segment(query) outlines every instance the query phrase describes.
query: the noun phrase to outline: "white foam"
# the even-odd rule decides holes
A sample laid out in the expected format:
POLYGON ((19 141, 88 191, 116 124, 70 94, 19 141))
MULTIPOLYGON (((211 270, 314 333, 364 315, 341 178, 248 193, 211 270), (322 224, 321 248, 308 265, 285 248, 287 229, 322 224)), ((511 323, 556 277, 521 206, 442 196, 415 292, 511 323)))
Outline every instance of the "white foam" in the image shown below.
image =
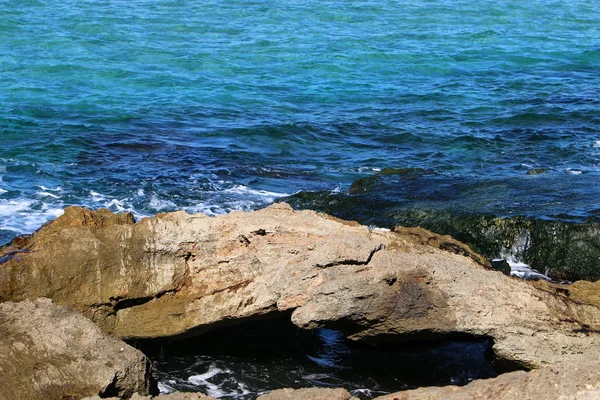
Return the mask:
POLYGON ((332 189, 330 193, 333 194, 342 192, 341 191, 341 183, 340 183, 333 189, 332 189))
POLYGON ((193 375, 188 378, 188 382, 196 386, 201 386, 207 393, 207 394, 216 398, 222 397, 227 395, 228 393, 223 391, 219 386, 208 380, 219 374, 227 373, 228 375, 231 371, 224 370, 219 368, 214 365, 211 365, 208 371, 202 374, 193 375))
POLYGON ((364 166, 362 167, 358 167, 357 171, 360 172, 380 172, 381 170, 381 168, 373 167, 368 167, 364 166))
POLYGON ((207 380, 219 374, 224 372, 225 371, 213 365, 211 365, 208 371, 202 374, 194 375, 193 375, 188 378, 188 382, 195 385, 202 385, 206 384, 207 380))
POLYGON ((600 148, 600 140, 598 140, 594 142, 593 145, 594 148, 600 148))
MULTIPOLYGON (((158 384, 157 384, 160 394, 169 394, 174 392, 175 390, 173 387, 168 384, 164 382, 158 382, 158 384)), ((174 383, 173 381, 169 381, 169 383, 173 384, 174 383)))
POLYGON ((106 199, 106 197, 99 193, 98 192, 90 191, 90 195, 92 196, 92 200, 95 201, 102 201, 106 199))
POLYGON ((177 208, 176 204, 171 201, 167 200, 160 199, 157 195, 153 194, 150 196, 150 200, 148 206, 157 211, 161 211, 167 209, 173 209, 177 208))
POLYGON ((53 189, 45 187, 46 186, 41 185, 37 187, 39 188, 43 191, 62 191, 62 188, 59 186, 53 189))
POLYGON ((520 254, 524 254, 531 244, 531 236, 529 231, 523 230, 520 234, 519 238, 515 241, 510 249, 504 249, 501 253, 501 259, 506 260, 511 269, 510 275, 513 276, 528 280, 541 279, 551 281, 551 278, 535 270, 518 258, 520 254))
POLYGON ((508 263, 511 269, 510 276, 515 276, 524 279, 528 280, 543 279, 548 281, 552 281, 552 279, 546 275, 540 273, 534 269, 533 269, 527 264, 520 262, 515 262, 507 260, 508 263))
POLYGON ((583 174, 583 171, 579 170, 574 170, 570 168, 565 171, 567 172, 574 175, 579 175, 583 174))
POLYGON ((56 195, 51 193, 42 191, 39 191, 35 193, 37 196, 46 197, 50 197, 56 199, 57 199, 60 197, 56 195))
POLYGON ((276 198, 283 197, 291 195, 287 193, 280 193, 263 190, 252 189, 244 185, 235 185, 235 186, 223 190, 223 192, 228 193, 250 195, 269 198, 276 198))
POLYGON ((42 226, 46 222, 63 214, 63 207, 61 203, 50 206, 45 203, 41 203, 31 199, 22 199, 4 200, 0 199, 0 218, 2 221, 1 229, 12 231, 19 234, 24 233, 31 233, 42 226))
POLYGON ((391 230, 387 228, 383 228, 374 226, 369 226, 369 228, 371 231, 378 232, 390 232, 391 230))
POLYGON ((6 190, 2 188, 0 188, 0 195, 8 192, 6 191, 8 190, 6 190))

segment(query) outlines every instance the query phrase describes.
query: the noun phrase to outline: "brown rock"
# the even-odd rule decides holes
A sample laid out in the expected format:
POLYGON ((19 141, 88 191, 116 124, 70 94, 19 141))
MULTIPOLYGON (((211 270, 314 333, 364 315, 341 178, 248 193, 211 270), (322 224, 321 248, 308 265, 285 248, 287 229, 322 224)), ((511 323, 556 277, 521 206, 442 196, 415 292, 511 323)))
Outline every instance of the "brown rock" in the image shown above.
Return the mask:
POLYGON ((63 216, 42 228, 31 237, 0 250, 0 300, 19 300, 44 296, 52 297, 57 303, 73 306, 93 319, 106 331, 124 338, 151 338, 193 335, 217 325, 274 313, 291 313, 292 322, 303 328, 329 327, 342 330, 351 340, 378 341, 423 339, 458 334, 493 338, 496 355, 533 367, 556 363, 580 354, 596 354, 600 344, 600 310, 597 305, 573 300, 563 291, 538 287, 487 269, 485 261, 459 242, 421 229, 397 229, 393 232, 363 226, 310 211, 294 211, 285 204, 277 204, 256 212, 237 212, 213 218, 182 212, 163 214, 134 223, 129 216, 114 216, 106 211, 92 212, 78 208, 68 208, 63 216))
POLYGON ((486 400, 490 399, 499 400, 569 400, 583 400, 600 399, 600 360, 596 359, 591 360, 586 357, 580 357, 560 367, 551 366, 528 372, 520 371, 504 374, 492 379, 478 380, 462 387, 453 386, 421 388, 378 397, 374 400, 486 400))
POLYGON ((82 397, 99 394, 106 398, 111 395, 130 397, 135 391, 147 394, 151 388, 150 363, 142 353, 119 340, 105 336, 98 327, 79 313, 53 304, 50 299, 40 299, 34 302, 26 301, 19 303, 6 302, 0 305, 0 400, 19 399, 78 399, 82 397))
POLYGON ((256 400, 349 400, 353 399, 356 400, 347 390, 339 388, 338 389, 324 388, 313 388, 291 389, 288 388, 284 389, 275 390, 267 394, 259 396, 256 400))

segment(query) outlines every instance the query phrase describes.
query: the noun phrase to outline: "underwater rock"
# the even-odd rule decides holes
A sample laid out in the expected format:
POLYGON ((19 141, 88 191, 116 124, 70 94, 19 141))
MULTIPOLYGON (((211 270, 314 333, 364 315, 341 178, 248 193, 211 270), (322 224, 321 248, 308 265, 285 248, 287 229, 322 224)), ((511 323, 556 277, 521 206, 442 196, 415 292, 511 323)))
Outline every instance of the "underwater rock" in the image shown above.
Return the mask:
POLYGON ((150 374, 151 366, 149 360, 139 351, 117 339, 106 336, 88 319, 79 313, 54 304, 48 299, 39 299, 35 302, 27 301, 17 303, 7 302, 0 304, 0 399, 19 399, 23 400, 52 399, 75 399, 92 395, 129 397, 136 392, 148 394, 155 384, 150 374))
POLYGON ((294 211, 286 204, 277 204, 255 212, 235 212, 215 217, 181 212, 162 214, 133 223, 129 216, 111 217, 109 212, 68 208, 63 216, 44 226, 30 238, 0 249, 0 256, 5 259, 0 268, 0 301, 19 300, 44 296, 82 311, 107 332, 126 339, 174 338, 196 335, 219 326, 276 314, 289 316, 295 325, 304 329, 327 328, 341 330, 349 340, 376 345, 394 342, 460 336, 493 338, 493 351, 500 358, 531 367, 556 363, 577 354, 594 354, 600 343, 600 311, 596 305, 573 301, 564 291, 543 289, 492 270, 483 259, 468 247, 450 238, 417 228, 375 229, 311 211, 294 211))

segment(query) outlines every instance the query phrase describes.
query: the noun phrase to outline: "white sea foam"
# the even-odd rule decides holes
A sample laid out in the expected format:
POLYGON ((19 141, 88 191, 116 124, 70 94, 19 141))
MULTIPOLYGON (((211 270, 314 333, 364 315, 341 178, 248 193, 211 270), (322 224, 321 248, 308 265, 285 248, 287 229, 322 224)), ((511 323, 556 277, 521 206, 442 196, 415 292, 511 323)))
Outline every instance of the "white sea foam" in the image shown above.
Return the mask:
POLYGON ((188 382, 195 385, 203 385, 207 383, 207 380, 217 375, 225 372, 225 371, 219 368, 214 365, 211 365, 208 371, 202 374, 193 375, 188 378, 188 382))
POLYGON ((537 271, 533 269, 527 264, 520 262, 516 262, 507 260, 508 263, 511 269, 510 276, 515 276, 526 280, 530 280, 543 279, 551 282, 552 279, 546 275, 542 274, 537 271))
POLYGON ((219 387, 218 385, 208 381, 215 376, 221 374, 230 374, 230 371, 221 369, 217 367, 214 364, 210 366, 208 371, 202 374, 193 375, 188 378, 188 382, 196 386, 202 387, 206 391, 208 395, 218 398, 225 396, 229 394, 219 387))
POLYGON ((39 191, 35 193, 37 194, 35 195, 42 197, 50 197, 56 199, 60 198, 59 197, 59 196, 49 192, 39 191))
POLYGON ((92 196, 92 200, 95 201, 102 201, 106 199, 106 197, 97 192, 94 191, 90 191, 90 195, 92 196))
POLYGON ((45 203, 30 199, 20 199, 4 200, 0 199, 0 217, 2 229, 12 231, 19 234, 24 233, 31 233, 37 229, 46 222, 63 214, 63 207, 62 203, 49 205, 45 203))
POLYGON ((507 261, 511 270, 510 274, 519 278, 529 280, 542 279, 551 281, 551 278, 533 269, 527 264, 519 260, 519 254, 523 254, 530 245, 531 241, 530 231, 525 230, 521 232, 519 237, 515 242, 510 249, 504 249, 501 253, 501 258, 507 261))
POLYGON ((174 387, 170 386, 176 383, 173 381, 169 381, 167 382, 158 382, 158 384, 157 384, 160 394, 169 394, 175 391, 174 387))
POLYGON ((374 226, 369 226, 369 229, 375 232, 390 232, 391 230, 387 228, 383 228, 374 226))
POLYGON ((570 169, 570 168, 566 170, 566 172, 574 175, 579 175, 583 174, 583 171, 579 170, 570 169))
POLYGON ((593 145, 594 148, 600 148, 600 140, 598 140, 594 142, 593 145))
POLYGON ((2 188, 0 188, 0 195, 8 192, 6 191, 8 190, 6 190, 2 188))
POLYGON ((167 200, 160 199, 156 194, 152 194, 150 197, 149 205, 152 209, 156 211, 171 210, 177 208, 176 204, 171 201, 167 200))
POLYGON ((351 390, 351 394, 356 397, 359 397, 356 395, 363 395, 369 398, 372 398, 376 396, 388 394, 390 392, 387 392, 379 390, 373 390, 366 388, 361 388, 357 389, 351 390))
POLYGON ((244 185, 235 185, 235 186, 223 190, 222 192, 227 193, 237 194, 250 195, 261 197, 265 197, 271 201, 276 198, 288 196, 291 194, 285 193, 280 193, 263 190, 252 189, 244 185))
POLYGON ((51 191, 58 192, 62 191, 62 188, 59 186, 53 189, 51 188, 46 187, 42 185, 38 186, 42 191, 51 191))

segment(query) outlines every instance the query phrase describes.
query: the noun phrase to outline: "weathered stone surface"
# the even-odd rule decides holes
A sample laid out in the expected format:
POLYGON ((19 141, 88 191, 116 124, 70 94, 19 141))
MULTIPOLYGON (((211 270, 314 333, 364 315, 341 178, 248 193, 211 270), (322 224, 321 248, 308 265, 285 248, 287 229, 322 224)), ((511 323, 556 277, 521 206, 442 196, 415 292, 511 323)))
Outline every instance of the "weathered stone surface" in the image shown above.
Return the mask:
POLYGON ((291 313, 292 322, 303 328, 329 327, 342 330, 352 340, 382 341, 419 339, 454 334, 493 337, 496 355, 533 367, 556 363, 578 354, 596 354, 600 340, 600 311, 596 305, 574 300, 554 285, 550 291, 487 269, 486 262, 467 247, 447 237, 417 228, 389 231, 374 229, 309 211, 294 212, 287 204, 278 204, 256 212, 235 212, 215 218, 181 212, 160 215, 134 223, 129 216, 115 216, 105 211, 92 212, 78 208, 68 208, 64 215, 26 239, 0 250, 0 300, 17 300, 47 296, 62 304, 70 305, 87 314, 106 331, 124 338, 152 338, 194 334, 218 324, 274 313, 291 313))
MULTIPOLYGON (((136 393, 128 400, 216 400, 212 397, 201 393, 177 392, 173 392, 175 393, 156 395, 158 396, 144 396, 136 393)), ((99 396, 93 396, 80 399, 83 400, 122 400, 119 398, 114 398, 104 399, 99 396)))
POLYGON ((53 304, 49 299, 40 299, 34 302, 28 301, 17 303, 7 302, 0 305, 0 400, 17 399, 78 399, 85 396, 100 394, 104 397, 112 395, 130 397, 135 391, 147 394, 151 388, 150 362, 142 353, 117 339, 108 337, 88 319, 79 313, 53 304))
POLYGON ((504 374, 492 379, 478 380, 462 387, 453 386, 421 388, 392 394, 376 398, 375 400, 486 400, 490 399, 499 400, 536 400, 540 399, 549 400, 583 400, 600 399, 600 360, 584 357, 576 358, 561 366, 550 366, 529 372, 520 371, 504 374))
POLYGON ((282 389, 276 390, 264 395, 259 396, 256 400, 356 400, 346 389, 316 388, 288 389, 282 389))

